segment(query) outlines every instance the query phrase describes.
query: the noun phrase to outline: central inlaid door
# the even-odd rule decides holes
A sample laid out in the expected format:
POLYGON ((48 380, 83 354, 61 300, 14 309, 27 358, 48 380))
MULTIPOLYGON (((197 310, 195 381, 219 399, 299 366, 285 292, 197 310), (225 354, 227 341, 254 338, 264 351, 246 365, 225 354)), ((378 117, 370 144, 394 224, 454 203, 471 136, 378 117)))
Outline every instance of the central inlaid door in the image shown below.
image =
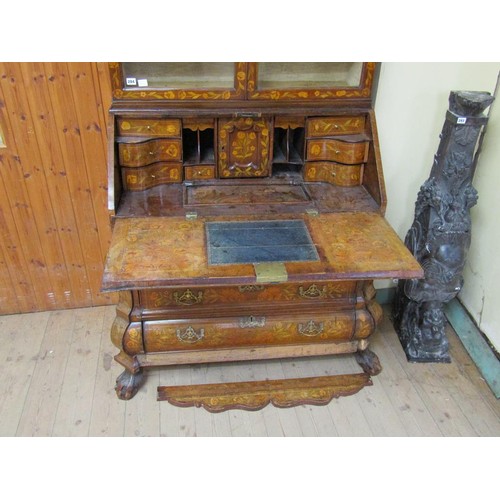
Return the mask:
POLYGON ((264 117, 257 118, 245 117, 234 119, 223 119, 219 121, 218 144, 218 160, 219 178, 225 178, 265 177, 270 174, 271 130, 271 119, 264 117))

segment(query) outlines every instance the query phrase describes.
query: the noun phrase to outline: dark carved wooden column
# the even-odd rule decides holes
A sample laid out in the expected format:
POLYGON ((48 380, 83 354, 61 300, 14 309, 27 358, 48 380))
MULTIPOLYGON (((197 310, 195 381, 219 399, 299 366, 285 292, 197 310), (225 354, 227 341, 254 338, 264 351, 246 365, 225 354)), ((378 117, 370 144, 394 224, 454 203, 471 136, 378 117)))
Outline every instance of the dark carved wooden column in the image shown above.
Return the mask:
POLYGON ((394 325, 409 361, 422 362, 450 362, 448 343, 444 329, 445 321, 443 306, 457 295, 463 284, 463 271, 471 239, 470 208, 477 203, 477 193, 472 183, 478 152, 477 148, 482 127, 486 125, 488 118, 483 113, 495 98, 486 92, 461 92, 450 92, 448 111, 440 138, 440 142, 429 179, 422 185, 416 201, 414 221, 404 242, 424 269, 425 275, 423 279, 399 280, 392 312, 394 325))

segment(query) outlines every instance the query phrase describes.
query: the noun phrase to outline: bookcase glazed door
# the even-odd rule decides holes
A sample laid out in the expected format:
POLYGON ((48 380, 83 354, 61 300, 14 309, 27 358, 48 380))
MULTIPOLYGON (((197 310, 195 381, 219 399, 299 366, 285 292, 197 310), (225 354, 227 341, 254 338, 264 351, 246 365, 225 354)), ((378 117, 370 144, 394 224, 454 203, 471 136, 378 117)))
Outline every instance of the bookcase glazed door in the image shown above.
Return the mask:
POLYGON ((251 100, 324 100, 337 99, 363 100, 371 98, 371 92, 374 79, 376 63, 348 62, 261 62, 248 64, 248 85, 247 98, 251 100))
POLYGON ((220 119, 218 137, 218 169, 220 178, 241 178, 264 177, 270 175, 271 133, 271 120, 266 117, 257 118, 247 117, 232 119, 220 119))
POLYGON ((244 99, 246 92, 247 69, 248 63, 240 62, 235 63, 231 62, 128 62, 124 63, 110 63, 110 73, 114 99, 185 101, 202 101, 206 100, 215 101, 238 99, 244 99))

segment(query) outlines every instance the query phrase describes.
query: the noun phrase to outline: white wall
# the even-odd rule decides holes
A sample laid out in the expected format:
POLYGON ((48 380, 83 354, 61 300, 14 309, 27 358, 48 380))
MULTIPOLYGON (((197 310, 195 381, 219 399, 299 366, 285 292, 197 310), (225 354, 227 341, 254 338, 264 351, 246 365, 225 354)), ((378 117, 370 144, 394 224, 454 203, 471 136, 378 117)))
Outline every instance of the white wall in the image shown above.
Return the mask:
MULTIPOLYGON (((451 90, 489 91, 493 93, 500 68, 500 63, 455 63, 382 63, 375 108, 376 112, 388 202, 386 217, 403 240, 412 223, 416 198, 421 185, 429 176, 434 156, 439 144, 439 137, 448 107, 448 98, 451 90)), ((472 241, 464 275, 465 283, 459 297, 481 329, 500 352, 500 307, 496 306, 497 289, 500 282, 500 197, 497 190, 500 185, 500 101, 493 108, 473 184, 479 192, 479 203, 471 209, 472 223, 472 241)), ((377 287, 393 286, 391 282, 381 281, 376 283, 377 287)))

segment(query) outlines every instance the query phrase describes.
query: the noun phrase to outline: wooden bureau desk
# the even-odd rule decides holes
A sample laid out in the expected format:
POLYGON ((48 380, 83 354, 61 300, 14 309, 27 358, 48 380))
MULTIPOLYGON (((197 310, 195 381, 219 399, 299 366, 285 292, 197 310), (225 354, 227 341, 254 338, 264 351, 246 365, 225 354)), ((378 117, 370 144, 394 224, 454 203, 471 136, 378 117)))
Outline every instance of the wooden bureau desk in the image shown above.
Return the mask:
POLYGON ((270 401, 281 407, 307 402, 322 404, 339 395, 357 392, 381 369, 375 355, 367 348, 382 311, 374 297, 373 279, 422 277, 421 268, 383 217, 385 196, 376 127, 371 101, 375 64, 365 63, 280 63, 264 69, 263 89, 257 93, 260 66, 255 63, 160 63, 150 70, 145 62, 111 65, 115 99, 110 114, 109 206, 113 224, 113 234, 103 279, 103 290, 121 292, 111 336, 119 352, 115 359, 126 368, 116 383, 118 398, 131 399, 143 383, 143 369, 153 366, 355 353, 365 373, 342 377, 272 381, 260 384, 159 388, 159 397, 177 404, 203 406, 212 411, 236 408, 258 409, 270 401), (273 89, 269 82, 274 68, 278 79, 302 66, 305 88, 273 89), (190 86, 194 77, 205 78, 207 89, 193 91, 182 86, 182 79, 175 79, 184 71, 190 86), (345 75, 344 87, 326 87, 324 81, 336 71, 345 75), (148 81, 146 91, 128 87, 126 82, 148 81), (178 89, 169 88, 168 71, 173 73, 178 89), (310 86, 315 82, 311 72, 320 83, 319 90, 310 86), (232 87, 222 91, 214 82, 232 87), (231 81, 229 67, 236 71, 231 81))

